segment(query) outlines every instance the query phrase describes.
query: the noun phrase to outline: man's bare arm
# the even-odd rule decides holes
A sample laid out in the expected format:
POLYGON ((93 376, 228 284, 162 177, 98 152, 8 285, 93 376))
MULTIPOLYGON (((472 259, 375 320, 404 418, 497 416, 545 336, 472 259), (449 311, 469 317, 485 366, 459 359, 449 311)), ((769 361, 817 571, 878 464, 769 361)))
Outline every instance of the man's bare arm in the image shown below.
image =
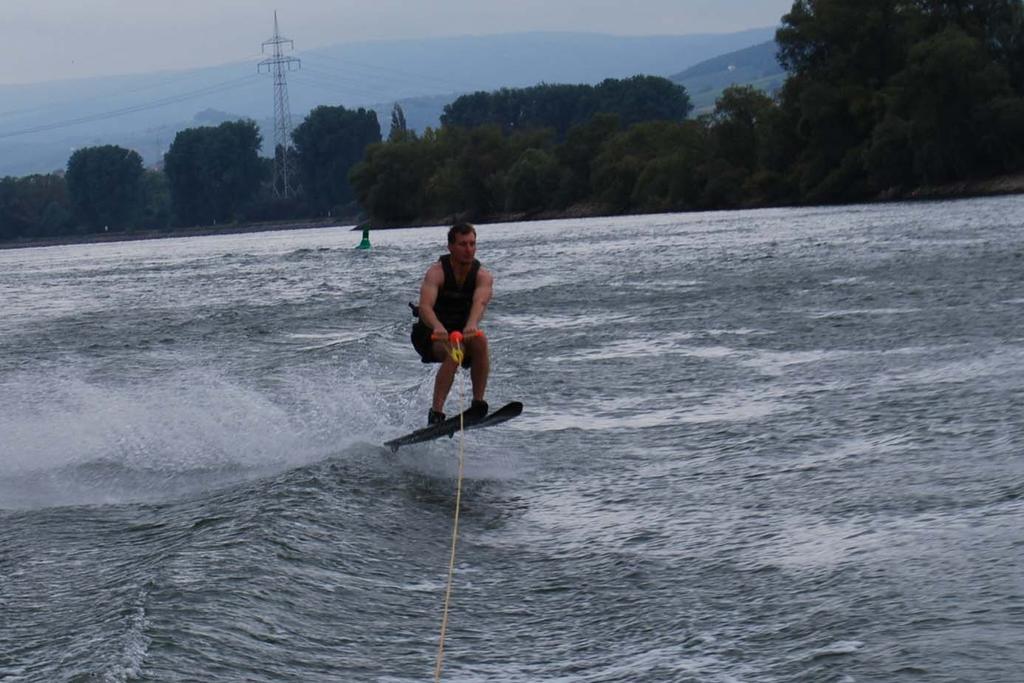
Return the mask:
POLYGON ((493 290, 493 277, 490 272, 480 268, 477 274, 476 286, 470 311, 465 327, 464 332, 468 334, 474 333, 478 330, 480 322, 491 299, 493 290))
POLYGON ((419 304, 419 317, 422 322, 436 332, 448 333, 437 317, 434 309, 440 289, 444 281, 443 269, 438 262, 429 267, 421 285, 419 304))

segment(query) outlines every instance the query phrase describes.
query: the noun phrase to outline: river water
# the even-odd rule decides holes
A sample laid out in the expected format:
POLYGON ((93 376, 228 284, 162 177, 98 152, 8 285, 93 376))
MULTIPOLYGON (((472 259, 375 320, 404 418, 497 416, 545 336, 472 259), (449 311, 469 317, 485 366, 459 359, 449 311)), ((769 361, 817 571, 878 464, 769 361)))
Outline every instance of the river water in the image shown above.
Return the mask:
MULTIPOLYGON (((522 399, 525 413, 512 423, 390 453, 378 444, 425 423, 433 375, 408 346, 409 309, 427 264, 444 251, 444 227, 374 232, 371 251, 354 250, 359 235, 343 228, 0 251, 0 681, 432 681, 449 563, 460 442, 466 463, 443 681, 943 682, 1024 680, 1024 198, 1008 197, 968 201, 669 215, 480 226, 478 256, 496 276, 496 295, 483 323, 492 345, 491 406, 522 399)), ((447 406, 456 409, 469 380, 459 379, 447 406)))

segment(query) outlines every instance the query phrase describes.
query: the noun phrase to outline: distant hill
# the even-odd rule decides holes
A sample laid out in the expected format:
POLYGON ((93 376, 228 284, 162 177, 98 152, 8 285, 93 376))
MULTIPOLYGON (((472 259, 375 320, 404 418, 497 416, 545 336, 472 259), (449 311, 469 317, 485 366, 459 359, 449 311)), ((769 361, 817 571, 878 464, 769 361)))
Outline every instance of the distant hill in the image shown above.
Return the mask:
MULTIPOLYGON (((589 83, 641 74, 666 76, 710 58, 763 42, 774 34, 774 28, 768 27, 727 34, 630 37, 575 33, 528 33, 342 44, 294 53, 302 61, 301 68, 288 74, 289 95, 293 121, 299 124, 311 108, 323 104, 375 108, 385 133, 392 103, 401 100, 411 127, 418 129, 435 124, 444 104, 467 92, 550 83, 589 83)), ((197 125, 196 113, 211 110, 257 120, 268 143, 272 137, 273 90, 270 75, 257 73, 256 60, 192 70, 21 85, 0 85, 0 176, 47 172, 62 168, 75 147, 103 144, 120 144, 137 150, 149 165, 160 159, 179 129, 197 125)))
POLYGON ((732 85, 749 85, 770 93, 777 91, 785 81, 786 73, 775 57, 779 48, 773 39, 756 45, 708 59, 671 76, 671 80, 684 86, 690 95, 696 113, 712 109, 717 98, 724 89, 732 85))

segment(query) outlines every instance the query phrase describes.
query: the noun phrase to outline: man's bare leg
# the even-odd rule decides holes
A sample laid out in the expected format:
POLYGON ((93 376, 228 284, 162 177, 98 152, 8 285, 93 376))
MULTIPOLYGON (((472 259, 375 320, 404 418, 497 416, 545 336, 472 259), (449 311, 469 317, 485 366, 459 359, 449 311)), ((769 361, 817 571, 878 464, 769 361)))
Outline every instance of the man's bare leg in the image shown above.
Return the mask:
POLYGON ((451 389, 458 366, 451 357, 443 344, 435 343, 434 348, 435 357, 443 359, 435 377, 432 410, 443 414, 446 400, 451 389))
POLYGON ((486 337, 482 336, 473 337, 466 342, 467 351, 471 360, 471 378, 473 399, 483 401, 485 395, 489 373, 489 350, 486 337))

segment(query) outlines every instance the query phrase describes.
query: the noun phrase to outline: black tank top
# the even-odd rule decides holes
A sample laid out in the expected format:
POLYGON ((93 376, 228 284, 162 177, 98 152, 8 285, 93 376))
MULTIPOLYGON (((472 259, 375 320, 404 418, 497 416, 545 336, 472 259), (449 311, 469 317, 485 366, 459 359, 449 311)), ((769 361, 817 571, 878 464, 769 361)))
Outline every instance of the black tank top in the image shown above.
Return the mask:
POLYGON ((444 283, 440 289, 434 307, 435 314, 447 330, 462 330, 466 323, 471 309, 473 297, 476 285, 477 274, 481 266, 480 262, 475 259, 461 287, 457 282, 451 263, 451 254, 446 254, 439 257, 444 273, 444 283))

